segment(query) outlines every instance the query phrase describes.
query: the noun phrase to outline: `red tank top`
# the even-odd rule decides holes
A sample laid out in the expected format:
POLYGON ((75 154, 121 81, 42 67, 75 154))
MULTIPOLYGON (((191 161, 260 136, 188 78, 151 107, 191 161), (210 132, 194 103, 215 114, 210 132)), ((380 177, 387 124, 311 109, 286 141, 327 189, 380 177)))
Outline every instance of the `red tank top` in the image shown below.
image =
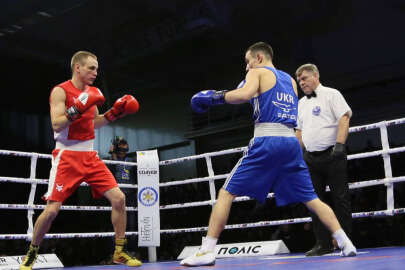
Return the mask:
MULTIPOLYGON (((83 141, 93 139, 95 138, 94 127, 94 122, 96 106, 95 105, 82 114, 80 118, 74 121, 63 130, 59 132, 54 132, 54 136, 55 140, 59 141, 74 140, 79 140, 83 141)), ((65 91, 66 97, 65 105, 67 109, 72 106, 74 101, 82 92, 82 90, 76 88, 70 80, 69 80, 56 86, 56 87, 60 87, 65 91)), ((87 87, 92 87, 91 85, 87 87)))

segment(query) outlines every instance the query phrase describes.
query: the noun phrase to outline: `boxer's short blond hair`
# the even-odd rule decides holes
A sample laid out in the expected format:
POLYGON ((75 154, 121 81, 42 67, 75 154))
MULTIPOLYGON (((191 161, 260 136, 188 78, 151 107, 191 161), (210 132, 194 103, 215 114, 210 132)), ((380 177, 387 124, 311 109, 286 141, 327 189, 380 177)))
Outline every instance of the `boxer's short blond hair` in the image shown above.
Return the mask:
POLYGON ((71 68, 72 72, 76 63, 80 63, 82 65, 84 64, 86 59, 89 57, 95 58, 97 61, 97 56, 94 54, 90 52, 86 51, 78 51, 72 56, 71 63, 71 68))

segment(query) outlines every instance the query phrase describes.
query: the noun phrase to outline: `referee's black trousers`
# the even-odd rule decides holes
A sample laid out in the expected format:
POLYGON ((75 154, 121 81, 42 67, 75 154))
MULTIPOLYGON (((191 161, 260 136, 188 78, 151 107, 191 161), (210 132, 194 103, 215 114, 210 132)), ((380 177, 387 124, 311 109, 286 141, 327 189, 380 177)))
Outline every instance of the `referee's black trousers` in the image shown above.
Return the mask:
MULTIPOLYGON (((323 151, 315 152, 304 152, 304 159, 309 169, 315 191, 320 199, 325 202, 326 194, 325 190, 327 185, 329 186, 333 204, 331 207, 334 211, 338 220, 346 234, 350 237, 352 230, 351 201, 348 185, 347 172, 347 156, 345 155, 341 157, 334 157, 331 155, 332 147, 331 147, 323 151)), ((314 233, 318 244, 325 246, 331 246, 331 234, 328 229, 324 226, 315 214, 311 213, 313 224, 314 233)))

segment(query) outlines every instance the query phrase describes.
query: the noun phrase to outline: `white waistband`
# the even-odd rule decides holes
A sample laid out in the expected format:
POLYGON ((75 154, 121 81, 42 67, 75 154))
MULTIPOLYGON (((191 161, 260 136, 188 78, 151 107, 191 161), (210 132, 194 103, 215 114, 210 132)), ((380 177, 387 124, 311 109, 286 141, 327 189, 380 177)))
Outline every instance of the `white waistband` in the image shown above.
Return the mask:
POLYGON ((254 137, 274 136, 291 137, 295 137, 295 134, 294 129, 283 124, 277 123, 257 123, 255 124, 254 133, 254 137))
POLYGON ((55 149, 67 150, 78 151, 93 151, 94 149, 94 141, 93 139, 91 140, 82 141, 80 140, 74 140, 60 141, 56 141, 55 149))

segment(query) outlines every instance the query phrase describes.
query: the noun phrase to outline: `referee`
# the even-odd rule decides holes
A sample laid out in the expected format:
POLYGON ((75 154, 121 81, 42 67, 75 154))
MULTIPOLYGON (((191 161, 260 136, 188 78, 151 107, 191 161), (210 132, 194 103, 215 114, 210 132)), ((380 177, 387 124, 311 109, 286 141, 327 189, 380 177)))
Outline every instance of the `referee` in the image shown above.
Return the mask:
MULTIPOLYGON (((352 112, 341 93, 335 89, 323 86, 320 82, 320 78, 318 68, 313 64, 304 64, 297 69, 296 76, 298 82, 305 96, 299 100, 298 109, 298 117, 296 135, 304 149, 304 159, 308 165, 314 188, 321 201, 325 201, 325 190, 327 185, 330 187, 333 203, 332 207, 344 231, 350 236, 352 228, 351 204, 347 176, 347 156, 345 144, 348 134, 349 124, 352 112)), ((306 253, 306 256, 317 256, 333 252, 334 248, 330 233, 315 215, 312 215, 314 233, 316 238, 316 242, 314 247, 306 253)))

